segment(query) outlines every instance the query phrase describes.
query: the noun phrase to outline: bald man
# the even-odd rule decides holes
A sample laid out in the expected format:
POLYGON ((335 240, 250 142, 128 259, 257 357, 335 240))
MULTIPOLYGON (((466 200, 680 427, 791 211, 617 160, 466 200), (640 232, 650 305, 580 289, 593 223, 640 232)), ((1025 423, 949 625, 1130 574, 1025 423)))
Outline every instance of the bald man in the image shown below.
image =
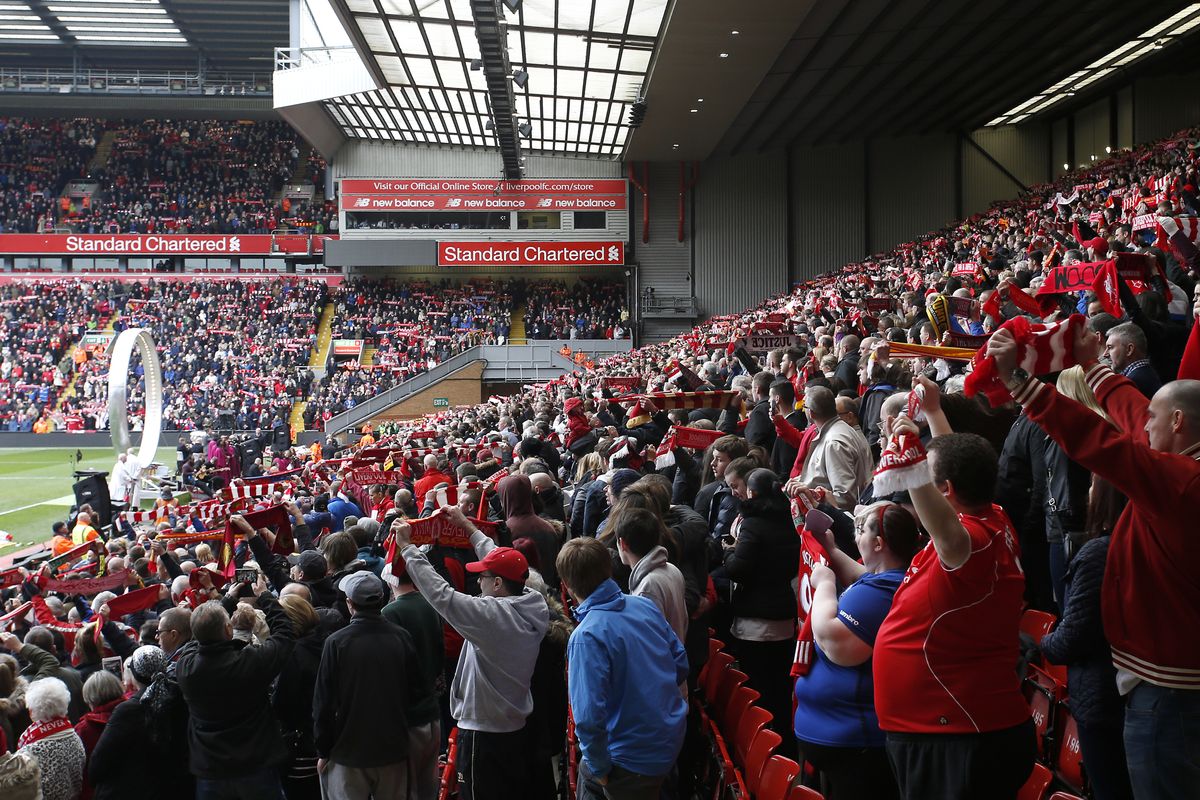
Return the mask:
POLYGON ((1087 330, 1078 333, 1073 346, 1075 358, 1110 422, 1017 368, 1017 346, 1011 334, 1002 328, 988 342, 988 354, 995 359, 997 373, 1029 418, 1043 428, 1073 461, 1108 481, 1130 501, 1112 528, 1101 591, 1101 615, 1125 708, 1124 741, 1133 793, 1137 797, 1191 797, 1200 783, 1200 723, 1200 652, 1190 631, 1200 630, 1200 550, 1192 521, 1200 502, 1200 380, 1178 380, 1164 385, 1148 402, 1134 382, 1099 362, 1100 341, 1087 330))

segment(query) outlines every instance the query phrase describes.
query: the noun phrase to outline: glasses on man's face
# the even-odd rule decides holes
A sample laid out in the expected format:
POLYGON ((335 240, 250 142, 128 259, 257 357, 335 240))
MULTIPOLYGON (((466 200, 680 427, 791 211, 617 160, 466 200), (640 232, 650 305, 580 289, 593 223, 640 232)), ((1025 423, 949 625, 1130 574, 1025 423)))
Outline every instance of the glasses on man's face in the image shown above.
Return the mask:
POLYGON ((482 572, 477 575, 477 579, 481 582, 487 579, 493 579, 497 577, 495 574, 484 572, 482 572))

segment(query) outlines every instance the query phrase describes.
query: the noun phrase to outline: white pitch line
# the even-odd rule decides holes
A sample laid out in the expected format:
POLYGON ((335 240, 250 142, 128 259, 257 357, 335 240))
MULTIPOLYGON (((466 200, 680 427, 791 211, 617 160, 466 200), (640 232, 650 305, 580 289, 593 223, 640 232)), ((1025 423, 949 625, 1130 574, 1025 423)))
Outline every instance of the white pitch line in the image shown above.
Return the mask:
POLYGON ((44 505, 57 506, 69 506, 75 503, 75 499, 73 495, 65 496, 35 503, 9 510, 0 511, 0 516, 15 513, 44 505))

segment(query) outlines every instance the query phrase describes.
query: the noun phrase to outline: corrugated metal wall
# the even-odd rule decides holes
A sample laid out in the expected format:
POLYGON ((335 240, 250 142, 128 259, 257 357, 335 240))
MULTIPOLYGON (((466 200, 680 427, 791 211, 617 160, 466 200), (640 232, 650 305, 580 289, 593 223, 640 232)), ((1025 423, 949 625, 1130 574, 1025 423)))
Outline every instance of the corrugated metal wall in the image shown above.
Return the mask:
POLYGON ((953 135, 909 137, 869 141, 867 151, 868 187, 869 253, 877 253, 925 232, 940 228, 955 220, 956 145, 953 135))
MULTIPOLYGON (((679 210, 678 205, 680 168, 678 162, 645 164, 637 161, 634 165, 636 180, 648 189, 649 227, 649 242, 643 242, 643 195, 631 181, 630 190, 632 198, 629 216, 629 244, 626 261, 637 264, 639 291, 652 286, 658 295, 690 297, 693 293, 692 280, 692 236, 694 207, 690 190, 685 193, 685 221, 683 242, 678 241, 679 210)), ((690 328, 691 320, 644 320, 641 341, 650 342, 662 341, 690 328)))
POLYGON ((1117 128, 1117 142, 1111 145, 1115 148, 1127 148, 1132 147, 1134 140, 1134 91, 1132 87, 1126 87, 1118 91, 1117 98, 1118 123, 1117 128))
POLYGON ((787 242, 787 166, 784 150, 757 155, 749 155, 711 161, 704 164, 696 191, 695 289, 698 304, 710 314, 729 313, 755 305, 768 295, 786 290, 788 283, 787 242))
POLYGON ((864 147, 861 142, 835 146, 794 148, 789 154, 791 237, 791 281, 798 281, 824 273, 860 259, 866 254, 864 184, 864 147))
POLYGON ((1111 114, 1110 99, 1106 97, 1080 109, 1075 113, 1074 134, 1075 145, 1074 150, 1075 168, 1090 165, 1095 155, 1095 160, 1101 160, 1106 157, 1105 147, 1112 145, 1110 124, 1111 114))
MULTIPOLYGON (((456 149, 358 141, 348 141, 335 155, 332 172, 335 178, 350 177, 501 177, 500 153, 493 149, 456 149)), ((622 165, 612 160, 592 159, 526 154, 525 176, 531 178, 570 177, 622 177, 622 165)))
MULTIPOLYGON (((1047 146, 1046 141, 1047 129, 1043 126, 1032 125, 980 129, 971 133, 969 137, 1027 187, 1048 180, 1047 146)), ((1021 188, 973 147, 965 143, 962 149, 963 163, 962 169, 963 215, 967 217, 986 210, 993 202, 1015 197, 1021 188)))
POLYGON ((1052 146, 1052 163, 1053 177, 1056 178, 1062 175, 1071 168, 1068 164, 1065 168, 1068 158, 1068 124, 1064 118, 1053 122, 1051 128, 1052 146))
POLYGON ((1193 89, 1200 73, 1189 73, 1139 79, 1134 86, 1134 133, 1138 143, 1166 137, 1186 127, 1195 125, 1200 116, 1200 94, 1193 89))

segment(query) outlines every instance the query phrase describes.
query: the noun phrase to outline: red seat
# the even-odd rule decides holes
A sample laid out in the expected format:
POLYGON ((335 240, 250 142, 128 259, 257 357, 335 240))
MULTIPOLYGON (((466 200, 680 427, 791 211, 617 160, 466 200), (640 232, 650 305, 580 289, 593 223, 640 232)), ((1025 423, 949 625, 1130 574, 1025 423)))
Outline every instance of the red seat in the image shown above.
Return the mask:
MULTIPOLYGON (((710 638, 708 642, 708 658, 701 670, 698 677, 698 685, 705 686, 709 670, 714 664, 714 660, 724 647, 723 643, 718 640, 710 638)), ((724 663, 726 667, 732 660, 731 656, 729 661, 724 663)))
POLYGON ((1056 710, 1058 748, 1052 763, 1057 778, 1074 790, 1082 793, 1084 786, 1084 777, 1077 723, 1071 712, 1068 704, 1064 702, 1059 704, 1056 710))
POLYGON ((1048 768, 1039 763, 1035 763, 1033 771, 1024 785, 1018 793, 1017 800, 1042 800, 1053 778, 1052 774, 1048 768))
POLYGON ((724 727, 726 721, 723 713, 728 709, 731 697, 735 690, 745 684, 749 677, 745 673, 730 667, 724 671, 722 678, 718 684, 713 695, 709 700, 711 712, 718 725, 724 727))
POLYGON ((799 774, 801 769, 798 763, 780 755, 772 755, 764 765, 757 788, 753 790, 756 797, 766 800, 781 800, 787 796, 788 789, 799 774))
POLYGON ((792 788, 786 800, 824 800, 823 795, 819 792, 808 787, 798 785, 792 788))
POLYGON ((714 655, 706 665, 704 675, 700 678, 705 698, 711 701, 716 691, 717 686, 727 668, 735 661, 732 656, 724 652, 714 655))
POLYGON ((1030 705, 1032 717, 1035 725, 1039 758, 1044 758, 1047 752, 1053 752, 1054 718, 1056 708, 1065 695, 1065 687, 1044 671, 1031 663, 1022 686, 1023 692, 1030 705))
POLYGON ((1020 622, 1020 631, 1032 637, 1035 642, 1039 642, 1053 627, 1057 619, 1054 615, 1046 612, 1031 609, 1027 609, 1023 612, 1020 622))
POLYGON ((1084 800, 1084 798, 1065 792, 1056 792, 1049 797, 1048 800, 1084 800))
POLYGON ((746 763, 746 759, 755 738, 764 727, 771 721, 772 717, 770 712, 758 706, 751 706, 742 716, 737 727, 734 731, 732 748, 735 764, 744 768, 746 763))
POLYGON ((743 766, 743 775, 752 796, 759 797, 760 793, 761 777, 766 763, 773 754, 775 750, 782 742, 782 738, 774 731, 764 728, 758 732, 751 744, 743 766))
POLYGON ((728 734, 736 731, 743 715, 760 697, 760 693, 742 684, 735 689, 726 708, 718 711, 718 716, 721 721, 721 729, 728 734))

